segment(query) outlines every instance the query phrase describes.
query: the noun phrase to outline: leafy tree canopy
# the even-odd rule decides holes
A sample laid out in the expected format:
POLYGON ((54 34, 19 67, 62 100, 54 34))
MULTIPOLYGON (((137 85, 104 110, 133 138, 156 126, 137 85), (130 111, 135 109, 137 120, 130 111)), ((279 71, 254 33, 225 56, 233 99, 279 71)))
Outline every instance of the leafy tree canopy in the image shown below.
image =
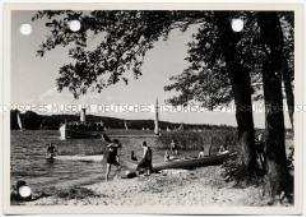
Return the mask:
MULTIPOLYGON (((245 21, 245 27, 241 33, 241 39, 237 46, 240 55, 235 57, 246 71, 251 73, 253 87, 255 92, 261 88, 261 82, 259 73, 262 61, 267 51, 260 42, 260 31, 256 19, 256 12, 234 11, 148 11, 73 11, 68 10, 64 11, 38 11, 33 18, 33 21, 40 19, 47 19, 46 26, 51 31, 46 40, 41 44, 37 54, 43 56, 46 52, 58 46, 69 46, 69 55, 73 60, 59 69, 59 76, 57 80, 58 90, 62 91, 65 87, 77 98, 91 89, 101 92, 105 88, 120 81, 128 83, 128 73, 132 72, 136 80, 141 74, 141 67, 144 61, 144 56, 148 50, 153 48, 155 42, 161 38, 166 40, 171 30, 178 29, 185 32, 192 24, 199 27, 188 44, 188 51, 186 59, 190 64, 180 75, 171 78, 172 84, 166 86, 165 90, 176 90, 179 94, 168 101, 175 105, 186 104, 193 101, 200 102, 204 106, 212 109, 218 105, 227 104, 232 101, 232 91, 226 63, 223 56, 222 43, 230 43, 230 41, 224 42, 224 38, 220 37, 220 32, 224 23, 229 26, 232 18, 239 17, 245 21), (99 38, 99 43, 94 49, 88 49, 88 38, 91 34, 99 38), (78 19, 81 23, 81 29, 77 32, 72 32, 69 27, 69 21, 78 19)), ((289 13, 282 13, 283 22, 287 29, 286 40, 292 47, 285 46, 288 57, 293 55, 292 18, 289 13)), ((260 92, 256 97, 261 98, 260 92)))

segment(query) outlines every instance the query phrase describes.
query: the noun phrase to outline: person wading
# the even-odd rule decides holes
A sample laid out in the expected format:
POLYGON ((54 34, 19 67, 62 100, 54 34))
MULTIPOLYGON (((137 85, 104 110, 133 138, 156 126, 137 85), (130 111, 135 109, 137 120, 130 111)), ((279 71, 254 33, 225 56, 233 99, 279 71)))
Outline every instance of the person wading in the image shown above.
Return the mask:
POLYGON ((51 144, 47 146, 46 157, 46 158, 51 159, 53 159, 57 154, 57 149, 53 143, 51 143, 51 144))
POLYGON ((116 174, 121 168, 121 164, 120 166, 119 160, 118 149, 120 149, 122 147, 120 141, 116 139, 115 139, 107 146, 106 159, 107 164, 106 173, 106 181, 108 181, 109 175, 110 174, 112 165, 116 166, 117 167, 116 174))

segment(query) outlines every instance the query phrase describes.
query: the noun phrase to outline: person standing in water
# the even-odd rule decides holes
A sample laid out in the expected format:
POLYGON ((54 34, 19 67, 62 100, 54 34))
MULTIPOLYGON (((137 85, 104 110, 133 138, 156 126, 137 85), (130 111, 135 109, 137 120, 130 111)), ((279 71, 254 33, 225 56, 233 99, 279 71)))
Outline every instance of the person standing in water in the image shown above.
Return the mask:
POLYGON ((57 154, 57 150, 53 143, 51 143, 51 144, 47 146, 47 150, 46 157, 47 158, 53 159, 57 154))
POLYGON ((146 174, 149 175, 153 172, 152 157, 152 150, 147 144, 145 140, 142 144, 142 145, 144 152, 143 158, 142 158, 137 167, 136 170, 138 173, 142 170, 144 170, 148 173, 146 174))
POLYGON ((117 173, 121 168, 121 166, 119 162, 120 161, 118 153, 118 149, 119 149, 122 147, 120 141, 116 139, 115 139, 107 146, 107 150, 106 155, 107 153, 106 160, 107 164, 106 173, 106 181, 108 181, 109 175, 109 174, 111 171, 111 166, 113 165, 117 167, 117 173))

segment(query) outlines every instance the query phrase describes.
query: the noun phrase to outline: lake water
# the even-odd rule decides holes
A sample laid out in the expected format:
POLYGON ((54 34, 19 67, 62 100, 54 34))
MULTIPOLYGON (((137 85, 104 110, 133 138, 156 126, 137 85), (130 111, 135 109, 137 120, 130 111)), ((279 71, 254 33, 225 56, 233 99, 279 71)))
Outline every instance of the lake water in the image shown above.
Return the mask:
MULTIPOLYGON (((105 164, 97 162, 60 161, 56 160, 52 163, 47 162, 45 158, 46 150, 46 144, 52 142, 63 145, 63 142, 59 140, 59 136, 57 131, 12 131, 11 142, 11 183, 12 183, 20 179, 24 180, 30 185, 32 189, 37 190, 52 186, 62 186, 70 181, 83 181, 95 179, 104 179, 104 172, 105 164)), ((78 141, 78 149, 81 145, 86 150, 86 142, 82 142, 78 141)), ((99 145, 97 140, 96 143, 99 145)))
MULTIPOLYGON (((11 183, 13 183, 17 180, 25 180, 31 188, 35 191, 45 190, 46 188, 57 187, 55 188, 71 185, 89 183, 101 180, 104 180, 106 166, 105 162, 94 162, 66 161, 56 160, 52 163, 47 162, 45 157, 46 153, 46 144, 51 142, 55 143, 58 149, 59 155, 92 154, 100 153, 104 150, 105 146, 101 140, 97 139, 75 140, 67 140, 63 141, 59 140, 59 131, 12 131, 11 138, 11 183)), ((122 142, 123 146, 122 150, 123 154, 122 159, 128 158, 131 150, 134 150, 137 156, 142 156, 141 142, 145 140, 151 145, 154 141, 154 137, 149 135, 137 135, 133 136, 129 135, 114 135, 112 138, 116 137, 122 142)), ((160 161, 162 156, 155 153, 153 161, 160 161)))

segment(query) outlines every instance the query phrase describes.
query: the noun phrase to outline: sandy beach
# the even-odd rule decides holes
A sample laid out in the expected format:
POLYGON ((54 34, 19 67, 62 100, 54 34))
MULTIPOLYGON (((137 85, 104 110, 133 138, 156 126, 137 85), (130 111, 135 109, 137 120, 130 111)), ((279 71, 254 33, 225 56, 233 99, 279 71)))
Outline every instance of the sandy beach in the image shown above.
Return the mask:
POLYGON ((233 182, 225 182, 220 175, 221 170, 221 166, 212 166, 210 167, 200 168, 193 170, 166 170, 158 174, 152 174, 150 177, 142 176, 131 179, 123 179, 115 177, 108 182, 103 181, 88 185, 84 185, 80 188, 87 190, 91 194, 83 198, 78 195, 52 195, 48 197, 44 197, 31 202, 27 205, 89 205, 112 206, 136 206, 147 205, 178 206, 182 205, 186 206, 209 206, 213 205, 224 206, 267 206, 268 198, 261 196, 261 188, 256 186, 240 187, 235 187, 233 182))

